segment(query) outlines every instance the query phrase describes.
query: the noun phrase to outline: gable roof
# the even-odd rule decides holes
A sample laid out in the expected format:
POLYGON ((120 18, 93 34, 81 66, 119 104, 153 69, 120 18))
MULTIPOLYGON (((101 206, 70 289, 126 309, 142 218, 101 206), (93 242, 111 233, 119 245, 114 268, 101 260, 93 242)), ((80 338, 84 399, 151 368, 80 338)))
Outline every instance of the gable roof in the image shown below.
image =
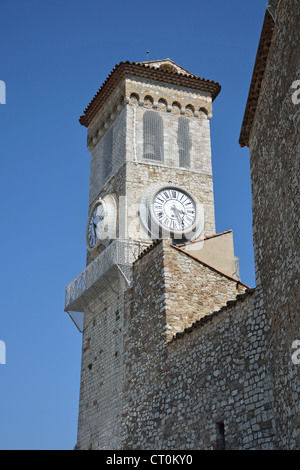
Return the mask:
POLYGON ((234 278, 210 265, 205 262, 204 262, 190 253, 184 250, 178 246, 176 245, 171 244, 172 247, 189 257, 205 266, 223 276, 230 280, 231 280, 243 286, 248 289, 250 289, 250 287, 239 280, 234 278))
POLYGON ((174 62, 174 61, 169 58, 166 58, 168 59, 149 61, 141 62, 138 63, 140 64, 144 64, 145 66, 166 71, 167 70, 174 72, 181 73, 181 74, 195 77, 197 76, 193 74, 181 66, 180 66, 174 62))

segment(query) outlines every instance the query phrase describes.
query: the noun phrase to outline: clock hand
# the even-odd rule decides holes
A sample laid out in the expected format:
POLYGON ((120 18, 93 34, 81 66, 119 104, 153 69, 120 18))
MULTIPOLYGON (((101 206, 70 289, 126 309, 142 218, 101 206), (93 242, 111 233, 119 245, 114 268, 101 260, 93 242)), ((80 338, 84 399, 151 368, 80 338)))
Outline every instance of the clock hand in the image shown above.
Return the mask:
POLYGON ((101 222, 104 218, 104 216, 102 215, 98 215, 100 216, 96 216, 93 222, 94 226, 97 227, 100 221, 101 222))
POLYGON ((183 211, 178 210, 174 204, 171 209, 173 210, 178 220, 180 226, 180 223, 183 229, 184 227, 184 219, 183 221, 184 215, 185 215, 183 211), (180 219, 180 211, 182 215, 182 219, 180 219))
POLYGON ((95 237, 100 238, 101 234, 101 228, 100 224, 104 218, 104 216, 102 215, 97 215, 94 220, 93 222, 94 230, 95 237))

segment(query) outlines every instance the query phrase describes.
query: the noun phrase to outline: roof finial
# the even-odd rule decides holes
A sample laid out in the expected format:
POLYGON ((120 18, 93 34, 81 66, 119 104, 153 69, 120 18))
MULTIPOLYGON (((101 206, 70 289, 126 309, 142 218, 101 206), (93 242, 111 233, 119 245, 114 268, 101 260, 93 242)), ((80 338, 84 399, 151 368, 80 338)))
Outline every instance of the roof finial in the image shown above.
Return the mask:
POLYGON ((148 52, 148 50, 146 51, 147 57, 147 62, 148 60, 149 50, 148 52))

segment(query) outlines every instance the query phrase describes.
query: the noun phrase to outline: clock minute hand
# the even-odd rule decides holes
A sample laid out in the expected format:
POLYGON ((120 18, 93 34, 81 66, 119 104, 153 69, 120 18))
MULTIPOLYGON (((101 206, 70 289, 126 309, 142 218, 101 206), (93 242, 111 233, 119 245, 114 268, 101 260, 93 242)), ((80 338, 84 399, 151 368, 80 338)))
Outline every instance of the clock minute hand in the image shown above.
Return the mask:
POLYGON ((174 212, 179 222, 182 226, 184 225, 183 220, 184 216, 184 212, 178 210, 174 204, 172 207, 172 209, 174 212), (182 218, 180 218, 180 212, 181 212, 182 216, 182 218))

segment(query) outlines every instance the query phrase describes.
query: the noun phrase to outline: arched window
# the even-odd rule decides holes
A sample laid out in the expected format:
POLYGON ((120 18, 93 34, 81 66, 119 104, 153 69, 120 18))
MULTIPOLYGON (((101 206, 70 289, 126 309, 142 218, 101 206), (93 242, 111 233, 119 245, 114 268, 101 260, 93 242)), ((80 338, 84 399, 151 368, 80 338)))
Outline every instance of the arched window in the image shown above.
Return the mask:
POLYGON ((189 119, 184 117, 178 117, 178 136, 177 140, 179 152, 179 167, 190 168, 191 164, 190 151, 192 146, 191 141, 189 127, 189 119))
POLYGON ((180 114, 181 110, 181 106, 180 103, 176 102, 173 102, 172 105, 172 114, 180 114))
POLYGON ((166 111, 167 109, 167 105, 168 105, 166 100, 162 98, 158 100, 158 110, 161 111, 166 111))
POLYGON ((144 102, 144 107, 148 108, 152 108, 153 106, 153 101, 154 101, 152 97, 153 96, 148 95, 146 97, 145 95, 144 102))
POLYGON ((195 111, 193 106, 190 104, 188 104, 185 108, 185 115, 188 116, 192 116, 194 115, 194 111, 195 111))
POLYGON ((143 155, 145 159, 161 161, 164 161, 164 150, 163 127, 163 121, 161 116, 155 111, 146 111, 143 116, 143 155))
POLYGON ((199 117, 203 119, 207 119, 208 115, 208 110, 206 108, 202 107, 199 110, 199 117))
POLYGON ((139 97, 136 93, 132 93, 130 96, 130 104, 132 104, 134 106, 138 106, 139 101, 139 97))

